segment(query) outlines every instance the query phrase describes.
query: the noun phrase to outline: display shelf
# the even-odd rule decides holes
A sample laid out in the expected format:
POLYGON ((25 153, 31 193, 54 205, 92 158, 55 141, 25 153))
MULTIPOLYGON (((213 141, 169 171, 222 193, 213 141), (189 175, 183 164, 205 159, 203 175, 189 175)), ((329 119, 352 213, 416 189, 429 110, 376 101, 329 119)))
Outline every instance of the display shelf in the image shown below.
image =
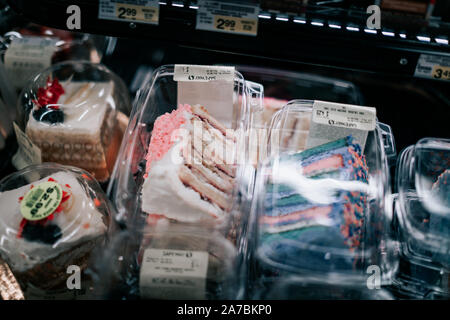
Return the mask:
POLYGON ((305 7, 301 14, 285 13, 273 10, 260 12, 258 22, 258 35, 252 36, 196 30, 196 14, 198 7, 197 1, 160 1, 159 25, 105 20, 98 19, 98 1, 86 1, 48 0, 44 1, 19 0, 10 1, 10 5, 28 19, 34 22, 66 30, 67 8, 69 4, 77 4, 81 10, 81 32, 103 34, 120 37, 141 38, 195 47, 287 61, 291 63, 302 63, 365 71, 408 76, 413 76, 420 54, 432 54, 450 58, 450 47, 448 43, 450 23, 440 20, 409 19, 407 28, 404 19, 389 13, 383 14, 381 30, 372 30, 365 27, 368 16, 362 9, 325 8, 318 6, 305 7))

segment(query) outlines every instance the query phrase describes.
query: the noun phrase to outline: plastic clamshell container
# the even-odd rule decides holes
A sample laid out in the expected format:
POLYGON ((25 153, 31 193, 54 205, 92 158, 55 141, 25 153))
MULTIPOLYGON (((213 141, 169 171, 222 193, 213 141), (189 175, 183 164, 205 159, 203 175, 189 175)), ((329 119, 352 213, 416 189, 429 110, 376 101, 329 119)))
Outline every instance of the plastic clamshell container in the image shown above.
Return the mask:
POLYGON ((376 266, 380 276, 379 280, 382 285, 389 284, 396 263, 390 231, 392 216, 390 201, 389 171, 380 128, 378 122, 373 132, 369 130, 363 154, 350 137, 343 137, 326 145, 308 149, 286 143, 284 137, 293 138, 293 134, 298 134, 303 139, 307 139, 313 103, 307 100, 295 100, 290 102, 273 117, 269 133, 268 157, 258 169, 249 225, 247 268, 250 297, 258 296, 262 283, 273 284, 291 275, 311 277, 317 279, 336 279, 348 285, 365 286, 368 266, 376 266), (340 171, 344 166, 349 170, 344 174, 340 171), (293 121, 298 125, 293 129, 290 125, 293 121))
MULTIPOLYGON (((118 213, 117 220, 125 223, 136 222, 139 229, 143 224, 142 219, 148 215, 142 211, 142 192, 146 171, 146 158, 152 136, 153 127, 158 117, 176 110, 179 105, 186 104, 179 99, 178 82, 174 80, 175 65, 165 65, 155 70, 150 81, 142 87, 138 93, 122 145, 119 158, 114 171, 113 178, 108 187, 108 195, 115 203, 118 213)), ((220 117, 225 114, 230 115, 227 121, 222 122, 226 128, 234 130, 237 136, 237 158, 236 181, 240 181, 245 174, 242 163, 244 163, 246 143, 246 131, 249 125, 247 105, 248 87, 241 74, 236 71, 232 83, 232 93, 229 97, 229 111, 213 109, 214 105, 202 105, 211 116, 221 121, 220 117)), ((239 189, 245 190, 252 187, 241 187, 242 183, 236 182, 232 198, 235 199, 239 189)), ((226 82, 222 80, 208 81, 218 88, 226 82)), ((222 102, 220 97, 215 98, 207 97, 211 104, 222 102)), ((169 193, 164 199, 171 199, 169 193)), ((204 94, 200 89, 200 95, 204 94)))
POLYGON ((110 285, 112 277, 102 279, 106 297, 116 296, 122 299, 201 300, 229 299, 234 297, 237 279, 234 277, 236 250, 232 243, 226 239, 219 233, 184 225, 175 226, 160 218, 159 223, 146 226, 142 231, 142 236, 137 236, 130 230, 125 231, 128 235, 122 235, 121 241, 115 241, 115 247, 110 247, 110 251, 117 252, 111 260, 107 260, 99 269, 104 270, 109 274, 116 274, 120 284, 114 287, 110 285), (121 261, 117 261, 116 256, 121 256, 121 261), (122 263, 122 268, 117 267, 118 263, 122 263))
POLYGON ((341 279, 329 277, 325 278, 319 278, 300 276, 288 276, 277 280, 271 279, 270 282, 262 286, 262 290, 258 290, 255 299, 268 300, 394 300, 394 296, 387 290, 381 287, 369 286, 362 284, 358 285, 342 283, 341 279))
POLYGON ((414 283, 420 283, 422 288, 420 295, 426 295, 425 291, 433 290, 440 294, 449 296, 450 250, 450 139, 424 138, 402 151, 398 161, 396 176, 397 189, 398 193, 395 203, 395 209, 397 224, 397 235, 401 245, 401 259, 411 266, 407 268, 401 268, 396 276, 396 281, 409 283, 411 288, 414 283))
POLYGON ((118 117, 120 108, 130 109, 130 102, 127 90, 122 80, 105 66, 85 61, 70 61, 56 64, 40 73, 30 80, 21 93, 18 103, 18 111, 21 121, 21 127, 34 144, 41 149, 42 162, 56 162, 61 164, 77 166, 90 172, 100 182, 107 182, 113 170, 123 134, 118 117))
MULTIPOLYGON (((36 47, 40 40, 40 45, 44 47, 49 47, 48 51, 52 53, 50 60, 51 65, 61 62, 71 60, 75 60, 79 61, 84 60, 94 63, 100 63, 104 55, 110 53, 114 46, 115 42, 114 38, 96 35, 92 35, 61 30, 46 27, 33 24, 31 24, 23 28, 6 33, 3 37, 3 49, 0 50, 1 58, 3 62, 8 49, 12 42, 22 39, 27 38, 29 44, 36 47)), ((12 69, 8 72, 10 77, 17 77, 17 75, 10 74, 10 72, 20 72, 20 78, 13 81, 19 90, 26 84, 27 79, 40 70, 34 66, 27 69, 12 69)), ((43 69, 50 66, 48 65, 41 68, 43 69)), ((25 45, 24 50, 27 50, 25 45)))
POLYGON ((75 299, 77 295, 81 298, 96 297, 95 288, 91 288, 92 279, 86 273, 94 256, 103 248, 112 230, 112 209, 106 196, 96 181, 88 172, 74 167, 64 166, 53 163, 46 163, 39 165, 30 166, 0 180, 0 205, 2 209, 0 216, 0 262, 6 263, 19 283, 26 299, 75 299), (76 290, 69 290, 67 286, 68 278, 76 270, 81 271, 81 287, 76 290))
MULTIPOLYGON (((254 136, 259 135, 259 140, 253 139, 253 141, 260 141, 259 145, 252 147, 260 150, 257 160, 263 161, 265 157, 264 150, 266 143, 264 139, 264 134, 269 127, 273 116, 288 102, 299 97, 306 100, 318 100, 357 105, 363 105, 363 97, 358 88, 353 83, 339 79, 317 75, 305 73, 249 66, 242 65, 236 67, 243 75, 248 82, 253 81, 256 85, 260 85, 264 87, 264 97, 260 107, 255 106, 251 109, 251 126, 254 136)), ((391 127, 379 122, 379 127, 382 137, 385 142, 385 149, 386 155, 390 164, 395 164, 396 158, 396 150, 391 127)), ((308 127, 305 123, 297 125, 302 126, 303 134, 307 135, 308 127)), ((287 119, 287 125, 295 126, 296 124, 292 119, 287 119)), ((285 130, 287 135, 289 130, 285 130)), ((299 145, 300 149, 304 146, 299 145)), ((292 130, 296 129, 292 126, 292 130)))

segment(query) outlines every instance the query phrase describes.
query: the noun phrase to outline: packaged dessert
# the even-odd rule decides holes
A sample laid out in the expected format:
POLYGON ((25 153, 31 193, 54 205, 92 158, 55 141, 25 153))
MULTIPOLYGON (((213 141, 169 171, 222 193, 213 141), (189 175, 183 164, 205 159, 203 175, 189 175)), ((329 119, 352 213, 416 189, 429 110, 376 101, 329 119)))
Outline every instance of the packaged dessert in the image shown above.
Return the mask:
POLYGON ((141 220, 149 215, 155 214, 164 216, 174 222, 202 225, 217 225, 227 220, 232 206, 238 178, 242 177, 240 164, 244 161, 245 138, 243 134, 248 126, 247 97, 247 86, 243 78, 233 67, 170 65, 158 68, 149 82, 139 95, 121 149, 120 155, 108 191, 110 198, 114 199, 118 212, 118 220, 129 221, 130 216, 137 217, 138 225, 142 225, 141 220), (208 74, 214 75, 209 81, 208 74))
POLYGON ((9 79, 16 89, 21 90, 32 76, 51 66, 59 62, 71 60, 86 60, 95 63, 100 63, 104 53, 112 42, 112 38, 108 37, 78 33, 64 30, 60 30, 34 24, 29 24, 27 26, 10 31, 3 36, 3 48, 0 52, 0 56, 5 65, 9 79))
POLYGON ((450 249, 450 139, 424 138, 402 151, 398 162, 396 174, 397 192, 395 204, 396 232, 400 247, 401 260, 399 269, 394 279, 396 288, 411 295, 430 299, 430 291, 436 295, 449 297, 450 249))
MULTIPOLYGON (((137 292, 140 298, 163 299, 172 298, 199 299, 214 299, 226 296, 223 288, 229 280, 229 263, 234 262, 236 247, 241 235, 241 222, 240 199, 249 195, 253 176, 244 170, 248 121, 248 101, 257 103, 260 90, 250 99, 248 85, 234 67, 210 66, 170 65, 158 68, 149 83, 142 88, 135 105, 113 176, 108 188, 108 195, 115 203, 118 213, 117 220, 123 223, 138 236, 132 249, 127 249, 123 257, 135 257, 132 271, 128 270, 123 274, 134 274, 131 288, 129 292, 137 292), (176 291, 169 288, 154 289, 150 282, 157 276, 159 267, 149 262, 160 259, 164 251, 174 255, 191 254, 200 265, 186 274, 193 288, 186 290, 178 286, 180 281, 177 277, 166 280, 175 285, 176 291)), ((181 268, 191 260, 175 259, 173 268, 181 268)))
POLYGON ((97 267, 98 273, 96 287, 102 288, 103 292, 102 297, 107 299, 180 300, 202 300, 229 299, 235 297, 237 285, 237 280, 235 273, 236 248, 231 242, 223 237, 220 233, 191 226, 176 226, 170 223, 165 219, 153 219, 152 224, 144 227, 141 236, 137 236, 135 231, 127 230, 123 232, 116 241, 112 241, 113 245, 108 247, 108 252, 97 267))
POLYGON ((117 110, 123 105, 128 106, 130 102, 126 88, 122 80, 103 65, 82 61, 70 61, 57 64, 43 71, 30 80, 20 95, 18 103, 18 111, 22 120, 21 127, 33 144, 40 149, 43 162, 52 162, 79 167, 88 171, 101 183, 107 182, 112 172, 119 149, 123 133, 118 125, 117 110))
POLYGON ((91 258, 103 247, 111 229, 111 208, 105 195, 93 177, 84 170, 52 163, 47 163, 35 166, 30 166, 6 177, 0 181, 0 203, 2 210, 0 214, 0 257, 16 279, 26 299, 58 299, 95 298, 95 289, 88 274, 91 258))
POLYGON ((276 284, 292 276, 301 276, 307 279, 321 279, 323 284, 334 282, 357 287, 365 287, 373 268, 378 286, 390 284, 392 273, 396 265, 394 242, 390 235, 391 222, 389 174, 384 146, 374 108, 318 101, 295 100, 290 102, 273 117, 268 138, 268 158, 258 168, 248 230, 247 277, 250 298, 263 295, 271 291, 276 284), (304 151, 299 151, 297 145, 287 145, 285 137, 296 140, 295 135, 304 140, 304 151), (297 121, 299 130, 292 130, 289 121, 297 121))

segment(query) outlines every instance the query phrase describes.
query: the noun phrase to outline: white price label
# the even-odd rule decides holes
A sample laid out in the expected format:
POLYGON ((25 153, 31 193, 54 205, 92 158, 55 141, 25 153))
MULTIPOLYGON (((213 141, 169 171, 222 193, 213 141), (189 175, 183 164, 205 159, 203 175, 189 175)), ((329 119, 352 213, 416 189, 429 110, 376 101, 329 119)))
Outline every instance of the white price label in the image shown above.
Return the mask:
POLYGON ((108 20, 132 22, 151 24, 157 25, 159 22, 159 0, 100 0, 98 18, 108 20))
POLYGON ((42 161, 41 156, 41 152, 40 148, 36 146, 22 130, 18 127, 16 123, 13 123, 14 128, 19 148, 17 152, 13 157, 12 162, 17 169, 21 169, 29 165, 36 164, 40 164, 42 161))
POLYGON ((235 71, 235 67, 221 66, 215 66, 193 65, 175 65, 174 72, 174 81, 203 82, 215 81, 219 80, 226 81, 234 81, 235 71))
POLYGON ((32 37, 26 37, 14 39, 11 43, 5 54, 5 67, 13 85, 19 88, 24 86, 29 79, 35 74, 47 68, 51 65, 52 57, 57 48, 56 43, 60 40, 41 37, 30 36, 32 37))
POLYGON ((313 107, 313 116, 312 121, 321 124, 339 127, 371 131, 375 129, 376 119, 376 109, 371 107, 366 107, 335 103, 320 101, 315 101, 313 107))
POLYGON ((373 131, 376 126, 376 108, 360 106, 320 101, 314 101, 312 113, 312 120, 310 130, 306 144, 308 149, 350 135, 352 135, 361 146, 364 151, 368 131, 373 131))
POLYGON ((417 77, 433 79, 446 81, 450 81, 450 56, 433 55, 425 54, 421 54, 416 67, 414 75, 417 77))
POLYGON ((144 253, 140 273, 140 293, 142 298, 185 299, 205 299, 207 268, 208 270, 208 253, 200 251, 177 250, 167 249, 146 249, 144 253))
POLYGON ((232 33, 255 36, 257 35, 258 23, 258 16, 260 9, 257 1, 246 0, 248 1, 230 1, 208 0, 198 0, 199 9, 197 11, 196 29, 220 32, 232 33))

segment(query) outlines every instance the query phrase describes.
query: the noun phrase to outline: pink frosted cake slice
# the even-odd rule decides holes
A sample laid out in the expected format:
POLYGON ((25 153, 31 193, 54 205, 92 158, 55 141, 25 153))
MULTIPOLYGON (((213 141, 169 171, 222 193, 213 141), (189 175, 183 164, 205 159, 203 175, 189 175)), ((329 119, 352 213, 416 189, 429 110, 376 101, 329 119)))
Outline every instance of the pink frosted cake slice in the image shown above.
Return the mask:
POLYGON ((181 105, 178 109, 160 116, 155 122, 150 143, 146 157, 146 170, 145 179, 142 190, 142 210, 148 214, 158 214, 174 220, 185 222, 196 222, 207 219, 221 219, 225 217, 230 205, 230 198, 233 188, 235 173, 235 156, 236 140, 232 130, 228 130, 208 113, 202 106, 181 105))

